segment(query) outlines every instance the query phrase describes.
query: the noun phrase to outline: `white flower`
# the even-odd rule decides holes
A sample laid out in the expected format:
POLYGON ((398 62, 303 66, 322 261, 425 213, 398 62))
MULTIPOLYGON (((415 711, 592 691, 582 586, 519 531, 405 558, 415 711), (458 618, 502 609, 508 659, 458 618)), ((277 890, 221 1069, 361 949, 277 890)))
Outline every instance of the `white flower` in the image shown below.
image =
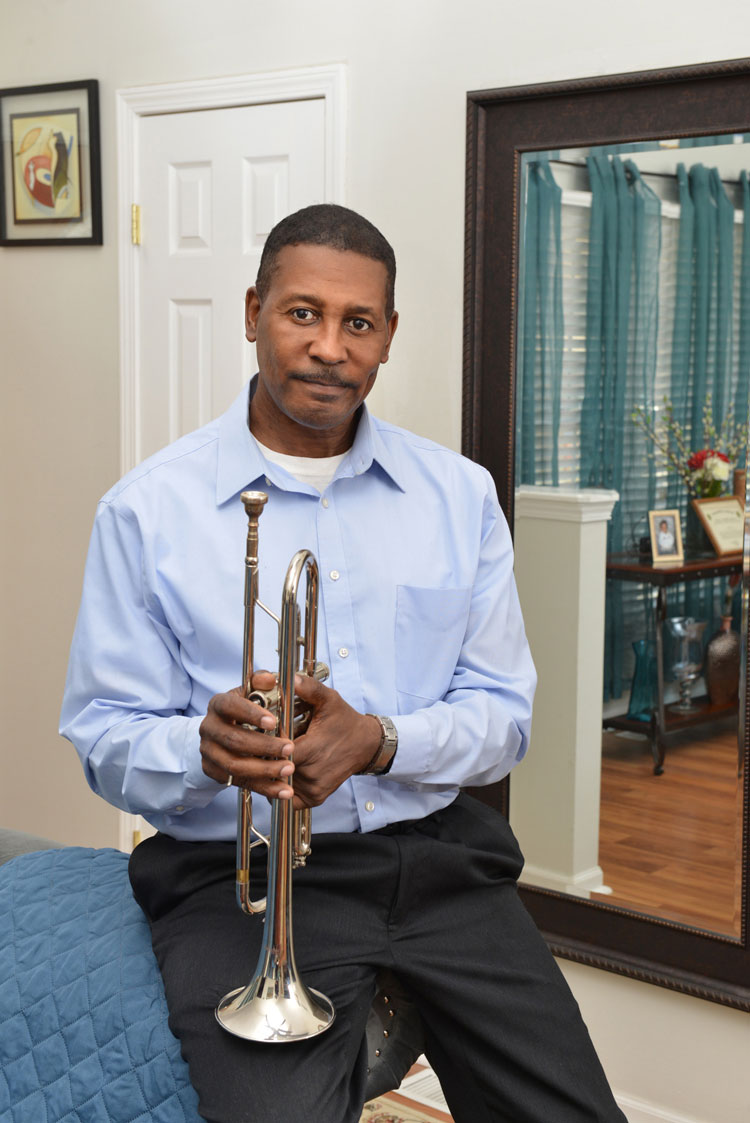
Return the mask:
POLYGON ((706 459, 704 466, 705 475, 712 479, 722 481, 726 481, 729 476, 730 466, 728 462, 721 458, 714 456, 706 459))

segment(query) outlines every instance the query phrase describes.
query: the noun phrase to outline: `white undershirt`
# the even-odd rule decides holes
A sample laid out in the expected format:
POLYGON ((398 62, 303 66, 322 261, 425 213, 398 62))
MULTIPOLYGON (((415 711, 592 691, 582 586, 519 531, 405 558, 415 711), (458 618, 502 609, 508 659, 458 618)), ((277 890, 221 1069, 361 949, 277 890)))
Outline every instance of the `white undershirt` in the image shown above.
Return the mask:
POLYGON ((270 449, 255 438, 256 443, 266 459, 280 466, 301 482, 311 485, 322 493, 331 481, 339 465, 347 454, 348 450, 341 454, 328 457, 313 458, 293 456, 270 449))

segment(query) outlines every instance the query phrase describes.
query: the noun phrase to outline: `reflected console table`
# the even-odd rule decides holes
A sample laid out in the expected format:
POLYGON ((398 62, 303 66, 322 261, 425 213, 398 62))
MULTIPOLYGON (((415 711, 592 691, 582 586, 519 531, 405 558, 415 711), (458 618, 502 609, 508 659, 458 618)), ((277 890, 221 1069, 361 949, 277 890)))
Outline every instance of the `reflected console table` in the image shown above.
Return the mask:
POLYGON ((649 560, 642 561, 634 554, 612 554, 607 557, 606 576, 613 579, 649 585, 656 588, 655 622, 657 677, 657 703, 649 723, 624 716, 605 718, 603 724, 605 728, 622 729, 649 734, 654 762, 654 773, 659 776, 663 771, 666 736, 688 726, 700 724, 736 711, 737 702, 719 706, 713 705, 706 696, 695 698, 697 710, 681 714, 664 705, 663 628, 667 613, 667 588, 673 585, 703 579, 740 575, 742 571, 742 553, 732 555, 700 557, 682 563, 655 565, 649 560))

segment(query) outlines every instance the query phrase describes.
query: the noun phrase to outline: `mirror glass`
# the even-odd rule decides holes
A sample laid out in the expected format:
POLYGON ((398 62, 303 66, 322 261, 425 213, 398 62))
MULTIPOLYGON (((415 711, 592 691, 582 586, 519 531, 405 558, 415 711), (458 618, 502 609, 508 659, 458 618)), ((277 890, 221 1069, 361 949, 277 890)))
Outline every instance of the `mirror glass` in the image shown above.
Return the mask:
POLYGON ((521 153, 515 389, 515 531, 519 593, 540 677, 530 754, 513 772, 509 815, 527 859, 526 884, 729 937, 741 936, 743 795, 741 723, 747 610, 741 581, 750 350, 750 134, 729 134, 521 153))

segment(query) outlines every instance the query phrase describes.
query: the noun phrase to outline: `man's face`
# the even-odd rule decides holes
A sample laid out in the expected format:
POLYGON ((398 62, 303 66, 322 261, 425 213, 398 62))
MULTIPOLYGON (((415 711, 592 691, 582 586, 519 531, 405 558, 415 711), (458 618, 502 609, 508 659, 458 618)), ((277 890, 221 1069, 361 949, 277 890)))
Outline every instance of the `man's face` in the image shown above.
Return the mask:
POLYGON ((354 414, 373 386, 380 363, 386 362, 397 323, 397 313, 386 319, 385 299, 387 274, 384 264, 357 253, 336 251, 328 247, 303 244, 284 247, 279 253, 267 295, 261 303, 254 287, 248 290, 246 301, 246 339, 256 343, 259 372, 258 384, 251 408, 251 428, 256 437, 271 448, 294 455, 332 455, 349 447, 353 434, 354 414))

